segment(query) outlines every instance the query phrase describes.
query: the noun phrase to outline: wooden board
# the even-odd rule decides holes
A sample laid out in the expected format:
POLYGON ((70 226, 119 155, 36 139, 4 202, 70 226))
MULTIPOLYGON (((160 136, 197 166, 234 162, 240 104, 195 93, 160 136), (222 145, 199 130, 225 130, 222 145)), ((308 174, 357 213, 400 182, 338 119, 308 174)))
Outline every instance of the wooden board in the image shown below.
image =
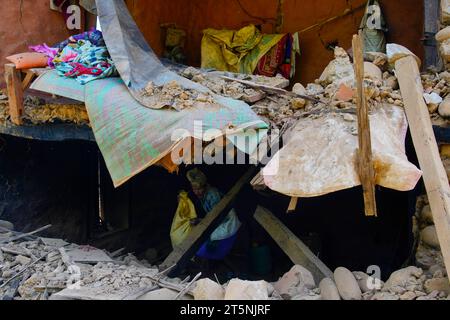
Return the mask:
POLYGON ((450 275, 450 188, 448 178, 440 157, 439 149, 434 134, 427 106, 423 97, 424 92, 421 80, 418 66, 413 57, 409 56, 396 61, 395 67, 398 78, 413 141, 422 171, 426 189, 433 216, 447 271, 450 275))
POLYGON ((227 214, 231 208, 236 197, 242 189, 251 179, 254 175, 257 169, 256 167, 251 167, 239 180, 233 187, 216 206, 199 224, 192 229, 188 236, 181 245, 175 248, 172 252, 159 267, 160 270, 166 269, 174 265, 178 265, 179 266, 170 273, 171 276, 175 275, 183 266, 184 262, 192 256, 193 256, 207 236, 209 236, 220 223, 222 218, 227 214))
POLYGON ((363 48, 363 44, 361 35, 354 35, 353 40, 353 48, 354 60, 355 76, 357 87, 357 106, 358 128, 359 145, 357 166, 361 182, 363 187, 365 211, 367 216, 377 216, 377 212, 375 194, 375 174, 372 156, 372 151, 370 127, 367 104, 364 89, 364 69, 363 48))
POLYGON ((256 220, 269 234, 277 243, 280 247, 294 263, 302 266, 309 270, 313 275, 316 283, 320 283, 321 280, 327 277, 333 280, 333 272, 317 257, 312 253, 310 249, 277 218, 268 210, 260 206, 258 206, 254 216, 256 220))
POLYGON ((20 125, 24 122, 22 121, 23 107, 23 93, 21 75, 21 71, 17 70, 14 64, 5 64, 5 76, 7 87, 7 91, 9 99, 9 111, 12 122, 16 125, 20 125))

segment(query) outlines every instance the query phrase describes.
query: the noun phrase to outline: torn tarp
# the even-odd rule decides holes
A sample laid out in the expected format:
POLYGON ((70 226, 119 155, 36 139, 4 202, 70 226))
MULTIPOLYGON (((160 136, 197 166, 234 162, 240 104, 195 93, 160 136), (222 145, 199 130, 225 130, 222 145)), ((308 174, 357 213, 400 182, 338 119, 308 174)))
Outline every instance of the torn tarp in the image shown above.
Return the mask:
MULTIPOLYGON (((82 87, 75 79, 60 78, 54 70, 41 75, 32 85, 32 89, 39 90, 79 100, 84 100, 88 111, 91 125, 98 145, 103 155, 115 186, 119 186, 147 168, 157 163, 174 149, 179 142, 172 137, 175 132, 182 130, 199 139, 205 138, 208 131, 212 129, 224 134, 232 127, 233 135, 227 137, 234 139, 238 136, 238 142, 234 142, 239 148, 240 135, 247 135, 243 131, 248 128, 263 129, 267 127, 249 107, 239 101, 220 97, 221 100, 226 100, 226 104, 219 106, 194 106, 179 112, 171 109, 164 109, 158 110, 146 108, 133 98, 120 78, 110 78, 93 81, 82 87)), ((256 148, 257 142, 265 136, 266 130, 257 130, 252 132, 246 137, 257 141, 251 148, 256 148)), ((254 151, 249 148, 249 152, 254 151)))
MULTIPOLYGON (((214 130, 216 136, 232 133, 240 137, 247 128, 255 129, 248 134, 254 146, 266 133, 267 126, 244 102, 216 95, 204 87, 180 76, 163 66, 145 40, 131 16, 123 0, 97 1, 97 8, 105 41, 111 56, 122 78, 110 78, 93 81, 81 87, 75 80, 56 76, 56 71, 51 71, 41 76, 33 83, 31 88, 84 101, 87 109, 96 140, 103 155, 115 187, 119 186, 168 155, 181 142, 174 138, 174 133, 182 131, 195 138, 203 140, 208 130, 214 130), (178 112, 171 108, 153 109, 153 101, 140 94, 150 81, 157 85, 163 85, 173 81, 177 82, 180 86, 208 94, 213 97, 215 103, 195 103, 190 107, 178 112)), ((236 146, 241 147, 239 141, 236 146)))
POLYGON ((160 100, 157 96, 148 95, 146 89, 149 85, 162 86, 171 82, 175 82, 184 89, 191 90, 200 94, 211 94, 215 101, 223 105, 232 105, 236 106, 239 103, 243 109, 247 105, 242 102, 235 102, 228 101, 211 93, 209 89, 201 85, 184 78, 164 67, 159 59, 148 44, 129 12, 124 0, 112 0, 110 1, 97 1, 97 9, 104 39, 107 45, 110 54, 120 75, 133 97, 143 105, 150 108, 157 109, 162 107, 160 100))
MULTIPOLYGON (((277 153, 263 171, 264 180, 266 185, 273 190, 292 197, 314 197, 362 185, 356 170, 358 143, 356 115, 344 114, 330 112, 319 117, 302 119, 290 131, 287 145, 277 153)), ((408 125, 406 116, 402 108, 387 104, 379 107, 370 114, 370 122, 376 184, 388 188, 400 191, 409 191, 414 189, 421 177, 422 173, 416 166, 409 162, 405 152, 405 142, 408 125)))

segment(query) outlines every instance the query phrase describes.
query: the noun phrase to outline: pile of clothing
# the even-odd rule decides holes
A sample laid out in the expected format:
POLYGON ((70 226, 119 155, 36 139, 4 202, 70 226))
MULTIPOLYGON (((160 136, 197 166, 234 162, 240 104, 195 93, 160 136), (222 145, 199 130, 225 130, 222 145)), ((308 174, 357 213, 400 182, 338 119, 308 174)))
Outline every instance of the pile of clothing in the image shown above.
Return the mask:
POLYGON ((61 76, 71 78, 75 78, 80 84, 84 85, 89 82, 94 80, 118 75, 117 70, 112 60, 107 48, 101 31, 93 30, 77 35, 73 36, 66 40, 52 47, 47 46, 46 44, 30 47, 31 50, 42 53, 48 56, 48 65, 56 69, 61 76))
POLYGON ((280 74, 287 79, 292 78, 295 74, 296 59, 300 52, 299 38, 298 33, 292 34, 263 34, 255 25, 250 25, 238 30, 225 30, 207 29, 203 31, 203 35, 201 51, 202 61, 202 68, 207 69, 213 69, 221 71, 228 71, 236 73, 251 74, 273 77, 280 74))

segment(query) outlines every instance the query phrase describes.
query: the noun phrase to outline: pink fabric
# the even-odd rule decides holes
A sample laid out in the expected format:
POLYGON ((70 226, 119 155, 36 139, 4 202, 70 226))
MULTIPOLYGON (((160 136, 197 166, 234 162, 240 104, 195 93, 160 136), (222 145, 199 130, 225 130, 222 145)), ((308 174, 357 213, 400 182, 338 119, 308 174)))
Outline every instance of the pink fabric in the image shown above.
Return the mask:
POLYGON ((44 45, 30 46, 29 49, 36 52, 42 53, 48 56, 48 64, 50 67, 54 67, 53 60, 58 53, 60 51, 56 48, 52 48, 47 45, 48 44, 42 44, 44 45))

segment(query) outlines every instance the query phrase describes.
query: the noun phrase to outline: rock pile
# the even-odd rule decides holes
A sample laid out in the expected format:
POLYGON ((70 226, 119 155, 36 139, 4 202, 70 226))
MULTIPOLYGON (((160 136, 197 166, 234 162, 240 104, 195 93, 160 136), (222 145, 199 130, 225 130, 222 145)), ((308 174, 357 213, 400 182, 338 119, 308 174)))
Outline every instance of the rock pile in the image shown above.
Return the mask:
MULTIPOLYGON (((84 104, 51 104, 44 100, 34 96, 26 96, 24 100, 24 112, 23 119, 27 122, 35 125, 58 122, 71 123, 78 125, 90 125, 88 114, 84 104)), ((8 97, 0 92, 0 125, 6 121, 9 120, 9 110, 8 97)))
MULTIPOLYGON (((157 267, 152 266, 145 260, 138 260, 134 255, 130 254, 115 258, 110 257, 104 252, 95 248, 70 244, 58 239, 49 239, 30 236, 23 237, 20 241, 10 241, 19 235, 8 222, 1 221, 0 226, 0 300, 28 300, 65 299, 102 300, 147 299, 149 293, 163 288, 174 293, 174 298, 180 292, 184 290, 189 279, 184 280, 167 278, 164 272, 159 272, 157 267), (105 256, 98 259, 105 262, 88 261, 81 263, 72 261, 71 253, 76 251, 88 253, 94 251, 101 253, 105 256)), ((162 292, 155 292, 152 297, 161 297, 162 292)))

